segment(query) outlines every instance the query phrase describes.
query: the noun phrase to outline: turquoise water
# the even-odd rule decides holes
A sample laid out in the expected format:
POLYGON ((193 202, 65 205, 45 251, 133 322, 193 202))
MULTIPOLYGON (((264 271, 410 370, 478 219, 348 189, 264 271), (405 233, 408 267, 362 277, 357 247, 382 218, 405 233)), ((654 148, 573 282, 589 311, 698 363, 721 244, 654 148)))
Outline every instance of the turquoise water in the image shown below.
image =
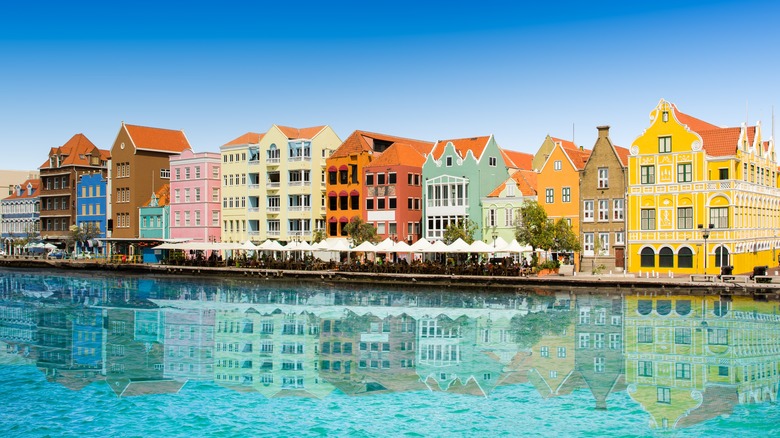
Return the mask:
POLYGON ((712 312, 686 313, 688 297, 679 297, 672 326, 681 327, 708 318, 706 327, 729 326, 729 354, 703 331, 693 332, 692 346, 703 341, 705 349, 661 354, 663 331, 658 331, 651 357, 631 340, 633 327, 648 323, 658 327, 669 321, 664 301, 655 302, 660 315, 636 314, 648 301, 614 294, 603 297, 579 296, 557 290, 511 291, 482 295, 473 291, 431 290, 367 290, 348 286, 139 277, 114 278, 4 270, 0 272, 0 420, 8 436, 590 436, 719 436, 741 434, 771 436, 780 434, 780 415, 775 404, 766 402, 777 395, 778 329, 772 314, 775 304, 727 301, 729 312, 718 310, 721 320, 712 319, 712 312), (654 360, 653 382, 637 374, 636 361, 654 360), (726 376, 700 374, 696 364, 710 361, 726 376), (670 382, 661 376, 667 364, 682 371, 670 382), (671 399, 662 402, 654 400, 657 387, 670 389, 671 399), (746 341, 765 348, 740 350, 746 341), (595 409, 599 398, 604 396, 607 409, 595 409), (770 333, 759 340, 748 333, 770 333), (753 389, 753 399, 729 394, 748 394, 753 389), (685 373, 686 365, 693 364, 690 378, 685 373), (658 422, 667 417, 667 431, 658 422))

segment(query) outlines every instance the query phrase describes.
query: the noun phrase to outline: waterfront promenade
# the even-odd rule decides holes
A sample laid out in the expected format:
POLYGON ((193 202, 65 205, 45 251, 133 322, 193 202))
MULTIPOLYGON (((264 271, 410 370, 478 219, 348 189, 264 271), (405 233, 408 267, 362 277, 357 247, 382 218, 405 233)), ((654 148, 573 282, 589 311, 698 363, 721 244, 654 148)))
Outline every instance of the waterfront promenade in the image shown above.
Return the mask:
POLYGON ((587 290, 594 294, 610 292, 623 289, 640 293, 657 294, 661 293, 718 294, 749 296, 770 299, 780 299, 780 267, 771 267, 761 283, 751 279, 748 274, 719 278, 715 275, 697 275, 675 276, 648 272, 641 274, 607 273, 598 275, 583 273, 565 276, 556 274, 543 276, 467 275, 440 273, 357 272, 342 269, 338 266, 331 269, 269 269, 254 267, 221 266, 217 267, 113 262, 105 260, 57 260, 23 257, 0 257, 0 267, 40 269, 56 269, 170 276, 188 276, 256 279, 260 281, 290 281, 301 280, 332 283, 381 284, 406 287, 433 286, 452 288, 521 289, 539 287, 568 287, 580 291, 587 290))

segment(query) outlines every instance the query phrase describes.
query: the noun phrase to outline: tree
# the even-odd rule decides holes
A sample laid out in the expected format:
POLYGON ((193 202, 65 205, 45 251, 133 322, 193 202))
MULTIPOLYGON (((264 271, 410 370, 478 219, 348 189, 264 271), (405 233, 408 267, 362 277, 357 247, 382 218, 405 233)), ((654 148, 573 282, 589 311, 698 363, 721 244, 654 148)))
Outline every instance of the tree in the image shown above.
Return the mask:
POLYGON ((72 244, 75 252, 77 242, 78 243, 83 243, 101 235, 100 228, 91 223, 85 222, 80 225, 72 225, 69 230, 68 240, 66 248, 72 244))
POLYGON ((364 222, 359 216, 354 216, 344 228, 344 230, 352 239, 354 246, 357 246, 364 242, 368 241, 372 243, 376 241, 377 237, 376 229, 369 223, 364 222))
POLYGON ((312 242, 319 242, 323 240, 327 239, 327 235, 324 229, 317 229, 313 232, 312 237, 312 242))
POLYGON ((478 228, 478 226, 473 220, 459 220, 461 221, 450 223, 444 232, 442 238, 445 244, 450 244, 460 238, 470 245, 474 240, 474 234, 478 228))
POLYGON ((547 249, 557 252, 577 252, 581 250, 581 245, 578 237, 574 232, 566 219, 560 218, 553 226, 551 246, 547 249))
POLYGON ((547 214, 543 207, 536 201, 527 201, 520 207, 520 220, 516 226, 515 237, 520 244, 531 246, 535 254, 536 249, 549 249, 552 245, 552 231, 548 219, 547 214))

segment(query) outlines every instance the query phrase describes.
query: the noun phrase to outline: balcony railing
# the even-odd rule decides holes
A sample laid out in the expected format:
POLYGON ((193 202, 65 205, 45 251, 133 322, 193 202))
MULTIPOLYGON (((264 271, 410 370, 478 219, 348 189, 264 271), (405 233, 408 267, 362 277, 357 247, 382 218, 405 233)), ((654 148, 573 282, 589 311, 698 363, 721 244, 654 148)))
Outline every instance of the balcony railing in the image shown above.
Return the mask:
POLYGON ((288 208, 288 211, 293 212, 302 212, 311 211, 311 206, 292 206, 288 208))
POLYGON ((280 163, 280 158, 278 157, 268 157, 266 161, 267 164, 273 164, 275 165, 280 163))
POLYGON ((258 165, 260 164, 259 159, 253 159, 255 160, 250 160, 248 161, 248 165, 253 166, 258 165))
POLYGON ((253 231, 251 230, 247 232, 249 236, 253 236, 254 237, 259 236, 260 232, 258 231, 253 231))
POLYGON ((279 188, 280 186, 280 182, 268 182, 267 185, 268 188, 279 188))
POLYGON ((269 213, 276 213, 280 212, 280 207, 278 206, 270 206, 266 208, 269 213))
POLYGON ((256 183, 251 183, 249 184, 248 185, 248 189, 252 190, 255 189, 259 189, 260 187, 260 185, 256 183))
POLYGON ((260 211, 259 207, 248 207, 247 210, 250 213, 256 213, 260 211))
POLYGON ((281 234, 280 231, 276 230, 269 230, 268 232, 267 230, 267 235, 270 236, 278 237, 281 234))
POLYGON ((304 161, 309 162, 311 161, 311 156, 297 156, 295 157, 290 157, 288 158, 288 162, 300 162, 304 161))

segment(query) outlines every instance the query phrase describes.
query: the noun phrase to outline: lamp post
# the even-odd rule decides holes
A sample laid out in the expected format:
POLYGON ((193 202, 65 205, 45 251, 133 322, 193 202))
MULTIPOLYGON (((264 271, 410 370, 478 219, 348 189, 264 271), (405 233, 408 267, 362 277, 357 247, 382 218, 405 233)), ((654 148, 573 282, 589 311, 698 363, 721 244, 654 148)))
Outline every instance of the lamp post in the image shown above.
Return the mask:
POLYGON ((494 250, 495 252, 496 245, 496 241, 498 236, 497 231, 494 230, 492 234, 494 250))
POLYGON ((702 224, 698 224, 698 229, 701 230, 704 243, 704 274, 707 275, 707 253, 708 249, 707 244, 707 239, 709 238, 711 230, 714 228, 714 224, 709 224, 706 229, 702 224))

